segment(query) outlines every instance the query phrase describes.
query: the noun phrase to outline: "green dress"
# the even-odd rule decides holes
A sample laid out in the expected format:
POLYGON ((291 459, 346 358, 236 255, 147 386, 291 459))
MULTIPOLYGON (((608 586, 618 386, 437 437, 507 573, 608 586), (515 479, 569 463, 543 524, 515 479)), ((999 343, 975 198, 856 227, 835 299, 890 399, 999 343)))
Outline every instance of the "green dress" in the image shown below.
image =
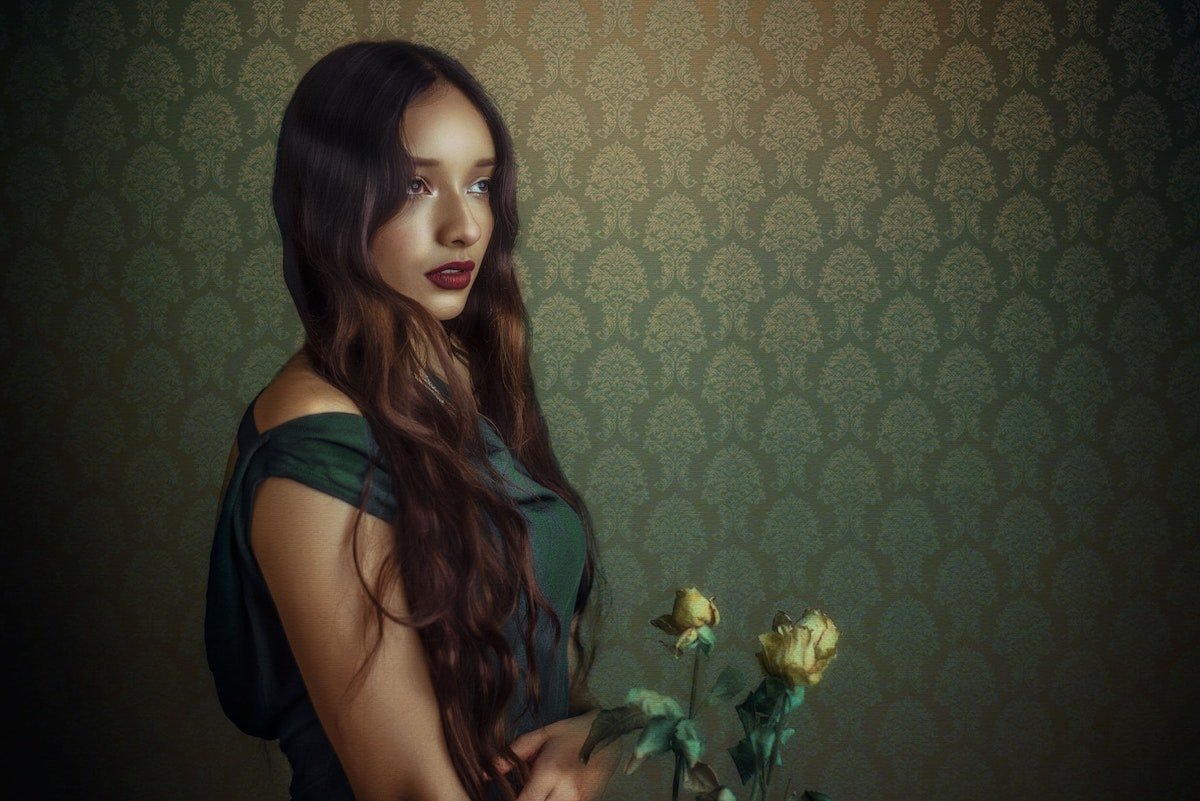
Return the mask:
MULTIPOLYGON (((367 511, 385 521, 395 520, 397 508, 392 476, 364 417, 347 412, 324 412, 295 418, 259 434, 254 425, 253 400, 243 416, 237 434, 237 458, 222 497, 211 554, 206 597, 205 642, 208 662, 224 712, 242 732, 266 739, 278 739, 292 767, 291 798, 295 801, 353 801, 352 789, 320 724, 293 657, 279 616, 248 542, 254 490, 266 476, 288 477, 358 507, 370 463, 375 465, 367 511)), ((507 716, 511 738, 568 716, 567 641, 585 559, 585 538, 580 518, 558 495, 534 481, 501 440, 494 427, 480 417, 488 457, 528 522, 538 584, 560 618, 563 633, 555 649, 553 624, 541 614, 534 642, 540 673, 541 722, 528 710, 518 715, 526 699, 526 688, 519 683, 507 716)), ((528 665, 517 621, 509 619, 504 630, 519 665, 528 665)), ((517 615, 524 620, 523 601, 517 615)))

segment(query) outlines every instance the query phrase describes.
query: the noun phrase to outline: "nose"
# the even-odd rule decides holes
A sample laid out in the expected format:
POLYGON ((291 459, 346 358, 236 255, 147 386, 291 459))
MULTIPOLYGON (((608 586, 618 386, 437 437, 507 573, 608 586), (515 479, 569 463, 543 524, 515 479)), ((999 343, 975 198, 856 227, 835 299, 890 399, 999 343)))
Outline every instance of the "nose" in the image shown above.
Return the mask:
POLYGON ((450 247, 468 247, 477 242, 481 235, 481 228, 470 205, 470 198, 448 194, 441 197, 438 231, 439 242, 450 247))

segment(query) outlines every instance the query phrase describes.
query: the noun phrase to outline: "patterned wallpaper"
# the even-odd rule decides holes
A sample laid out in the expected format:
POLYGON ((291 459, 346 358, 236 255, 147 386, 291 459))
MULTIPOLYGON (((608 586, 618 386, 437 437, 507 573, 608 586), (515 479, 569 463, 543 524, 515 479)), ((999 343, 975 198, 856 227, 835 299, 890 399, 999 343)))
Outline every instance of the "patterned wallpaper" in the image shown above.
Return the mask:
MULTIPOLYGON (((479 75, 511 122, 521 167, 520 268, 532 317, 538 385, 562 462, 593 508, 613 595, 593 685, 612 704, 634 683, 686 696, 686 665, 666 657, 647 621, 667 610, 675 586, 699 585, 722 609, 715 663, 753 668, 752 655, 775 610, 819 606, 842 626, 841 656, 800 712, 781 775, 842 800, 1178 797, 1197 784, 1200 646, 1195 600, 1200 558, 1200 224, 1200 3, 1141 0, 532 1, 42 0, 0 10, 3 307, 4 591, 25 774, 38 777, 39 797, 283 799, 289 772, 277 751, 240 734, 220 715, 200 639, 205 573, 220 474, 239 413, 301 339, 282 279, 268 192, 279 117, 296 80, 319 55, 353 38, 404 36, 447 48, 479 75)), ((711 763, 732 782, 732 764, 720 751, 741 736, 731 707, 704 715, 711 763)), ((612 783, 609 799, 667 798, 666 761, 612 783)))

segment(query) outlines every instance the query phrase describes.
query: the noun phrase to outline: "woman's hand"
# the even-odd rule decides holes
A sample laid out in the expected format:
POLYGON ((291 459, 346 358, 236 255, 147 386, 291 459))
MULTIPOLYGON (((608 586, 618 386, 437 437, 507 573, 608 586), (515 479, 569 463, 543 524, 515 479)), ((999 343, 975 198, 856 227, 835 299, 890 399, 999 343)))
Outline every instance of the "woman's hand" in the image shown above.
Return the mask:
MULTIPOLYGON (((621 754, 620 740, 594 751, 586 765, 578 755, 600 710, 595 710, 558 721, 520 736, 510 745, 517 755, 531 766, 530 779, 515 801, 591 801, 598 799, 615 770, 621 754)), ((504 762, 500 767, 503 773, 512 766, 504 762)))

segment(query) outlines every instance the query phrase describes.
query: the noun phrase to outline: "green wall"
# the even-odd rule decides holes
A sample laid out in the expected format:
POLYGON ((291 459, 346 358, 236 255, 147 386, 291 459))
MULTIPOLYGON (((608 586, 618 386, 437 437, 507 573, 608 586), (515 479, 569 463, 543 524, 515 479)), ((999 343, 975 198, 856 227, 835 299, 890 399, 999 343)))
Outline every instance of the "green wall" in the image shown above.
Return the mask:
MULTIPOLYGON (((716 662, 754 668, 752 654, 775 609, 822 608, 844 631, 840 657, 800 712, 781 778, 848 799, 1157 798, 1196 784, 1200 455, 1196 410, 1200 405, 1200 3, 1185 2, 682 0, 352 2, 348 0, 44 1, 0 12, 3 304, 4 589, 24 765, 48 798, 285 798, 287 764, 222 718, 202 651, 203 594, 216 495, 229 442, 244 407, 301 339, 281 275, 269 190, 278 118, 296 80, 319 55, 352 38, 404 36, 445 47, 478 73, 512 123, 521 171, 520 268, 532 317, 538 386, 561 460, 595 513, 613 596, 593 685, 613 705, 636 683, 685 695, 686 663, 672 664, 646 621, 668 610, 674 587, 694 585, 717 597, 722 613, 716 662)), ((723 749, 740 735, 731 708, 706 712, 710 760, 728 781, 736 778, 723 749)), ((666 762, 612 784, 609 798, 667 798, 666 762)))

